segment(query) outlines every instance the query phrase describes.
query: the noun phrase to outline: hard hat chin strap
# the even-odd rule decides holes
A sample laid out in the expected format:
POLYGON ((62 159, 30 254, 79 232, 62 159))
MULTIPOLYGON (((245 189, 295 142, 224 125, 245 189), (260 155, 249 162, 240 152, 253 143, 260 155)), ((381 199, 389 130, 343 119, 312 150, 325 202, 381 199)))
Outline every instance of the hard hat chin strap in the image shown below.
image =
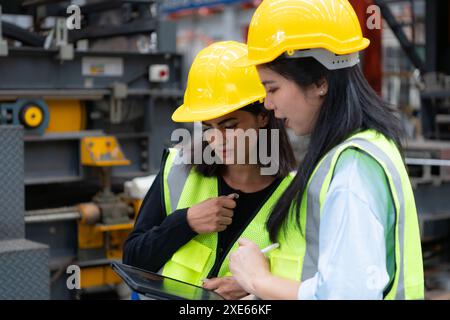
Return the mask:
POLYGON ((334 70, 346 68, 351 67, 357 65, 360 61, 358 52, 347 54, 341 55, 337 55, 332 52, 325 49, 319 48, 314 49, 302 50, 289 51, 284 54, 284 58, 298 58, 313 57, 322 64, 329 70, 334 70))

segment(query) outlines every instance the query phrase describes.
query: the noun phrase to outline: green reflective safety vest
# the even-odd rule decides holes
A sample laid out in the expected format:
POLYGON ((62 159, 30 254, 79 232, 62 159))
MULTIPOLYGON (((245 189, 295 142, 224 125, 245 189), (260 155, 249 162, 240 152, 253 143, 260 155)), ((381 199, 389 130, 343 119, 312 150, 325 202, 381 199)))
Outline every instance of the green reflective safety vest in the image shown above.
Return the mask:
POLYGON ((395 276, 384 293, 384 299, 424 299, 424 287, 423 264, 418 220, 413 192, 406 169, 399 151, 394 143, 378 132, 371 130, 366 130, 352 136, 326 154, 316 167, 309 180, 300 205, 300 223, 302 232, 297 228, 292 214, 285 225, 285 229, 280 231, 279 236, 280 247, 272 252, 270 259, 271 270, 273 274, 290 279, 304 281, 314 276, 318 270, 320 221, 323 204, 326 197, 337 161, 341 153, 348 148, 355 148, 365 152, 376 160, 383 169, 386 175, 395 207, 396 218, 395 225, 395 276))
MULTIPOLYGON (((181 153, 175 149, 169 149, 163 171, 163 189, 165 210, 167 215, 178 209, 187 208, 211 198, 218 197, 218 179, 214 177, 206 177, 198 173, 192 166, 188 166, 181 163, 181 153)), ((175 252, 171 258, 162 268, 162 275, 200 286, 203 280, 207 277, 216 262, 217 254, 218 233, 199 234, 175 252)), ((240 237, 248 238, 262 248, 266 247, 271 244, 265 225, 271 210, 292 180, 294 175, 292 174, 283 179, 271 195, 262 205, 249 224, 245 228, 240 237)), ((218 276, 229 276, 229 255, 238 248, 237 238, 221 263, 218 276)))

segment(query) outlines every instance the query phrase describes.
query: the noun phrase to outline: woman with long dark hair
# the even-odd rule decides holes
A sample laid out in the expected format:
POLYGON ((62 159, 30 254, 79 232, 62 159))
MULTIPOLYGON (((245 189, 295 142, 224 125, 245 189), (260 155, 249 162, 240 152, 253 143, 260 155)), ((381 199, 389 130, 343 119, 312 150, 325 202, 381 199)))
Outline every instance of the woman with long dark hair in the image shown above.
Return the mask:
POLYGON ((280 244, 266 259, 255 244, 247 239, 240 239, 241 247, 230 257, 230 268, 234 277, 243 288, 260 298, 277 299, 423 299, 423 272, 420 237, 413 193, 402 158, 401 145, 401 127, 393 109, 370 88, 358 65, 358 53, 370 44, 363 36, 355 13, 347 0, 308 1, 304 0, 265 0, 256 11, 251 22, 248 41, 249 54, 235 66, 257 65, 258 73, 267 93, 264 105, 270 110, 298 135, 310 135, 309 146, 293 181, 273 210, 267 222, 271 240, 280 244))
POLYGON ((269 235, 265 228, 265 223, 272 207, 283 193, 293 178, 290 172, 295 166, 295 158, 282 121, 277 119, 261 104, 266 94, 254 66, 235 70, 230 65, 247 53, 247 47, 243 44, 231 41, 215 43, 202 50, 195 59, 190 69, 183 105, 174 112, 172 119, 177 122, 197 122, 204 127, 199 141, 189 140, 165 151, 160 171, 143 202, 134 228, 124 246, 124 263, 196 285, 203 285, 229 299, 242 297, 248 294, 230 277, 228 268, 229 254, 237 248, 237 239, 242 236, 252 239, 262 247, 270 245, 269 235), (267 144, 273 146, 283 145, 279 152, 270 153, 270 163, 259 156, 267 144), (206 160, 205 154, 211 156, 213 161, 206 160), (255 139, 245 137, 253 132, 255 139), (266 131, 266 137, 259 134, 266 131))

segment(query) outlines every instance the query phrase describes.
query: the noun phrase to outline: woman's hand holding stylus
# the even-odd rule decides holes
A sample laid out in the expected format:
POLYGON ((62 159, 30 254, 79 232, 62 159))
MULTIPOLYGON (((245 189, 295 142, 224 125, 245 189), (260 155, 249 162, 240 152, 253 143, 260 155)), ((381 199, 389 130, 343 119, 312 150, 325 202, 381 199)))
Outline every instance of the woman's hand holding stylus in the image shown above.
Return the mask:
POLYGON ((230 270, 233 276, 246 292, 255 293, 255 285, 256 281, 264 280, 267 277, 271 275, 268 261, 261 250, 256 244, 249 240, 244 238, 238 240, 239 247, 235 252, 230 255, 230 270))

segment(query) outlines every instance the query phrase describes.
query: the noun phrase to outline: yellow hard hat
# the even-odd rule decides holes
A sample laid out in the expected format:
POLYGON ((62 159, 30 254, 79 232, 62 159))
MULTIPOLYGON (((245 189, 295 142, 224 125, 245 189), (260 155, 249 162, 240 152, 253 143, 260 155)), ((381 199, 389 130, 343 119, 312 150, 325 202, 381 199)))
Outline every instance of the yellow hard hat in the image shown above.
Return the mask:
POLYGON ((337 55, 347 55, 363 50, 369 45, 370 41, 362 36, 361 27, 354 9, 347 0, 264 0, 256 10, 252 18, 248 34, 248 56, 239 60, 235 65, 242 66, 257 65, 273 61, 285 52, 291 57, 296 50, 316 49, 309 53, 303 53, 303 56, 319 56, 318 60, 331 67, 337 68, 356 64, 359 60, 356 55, 341 57, 334 62, 333 58, 337 55))
POLYGON ((247 55, 247 45, 232 41, 226 41, 212 44, 201 51, 196 57, 190 69, 188 77, 187 86, 184 97, 184 103, 172 114, 172 120, 176 122, 186 122, 205 121, 220 117, 257 101, 263 101, 266 94, 264 88, 261 83, 256 68, 253 66, 242 68, 238 68, 231 66, 240 58, 247 55))

